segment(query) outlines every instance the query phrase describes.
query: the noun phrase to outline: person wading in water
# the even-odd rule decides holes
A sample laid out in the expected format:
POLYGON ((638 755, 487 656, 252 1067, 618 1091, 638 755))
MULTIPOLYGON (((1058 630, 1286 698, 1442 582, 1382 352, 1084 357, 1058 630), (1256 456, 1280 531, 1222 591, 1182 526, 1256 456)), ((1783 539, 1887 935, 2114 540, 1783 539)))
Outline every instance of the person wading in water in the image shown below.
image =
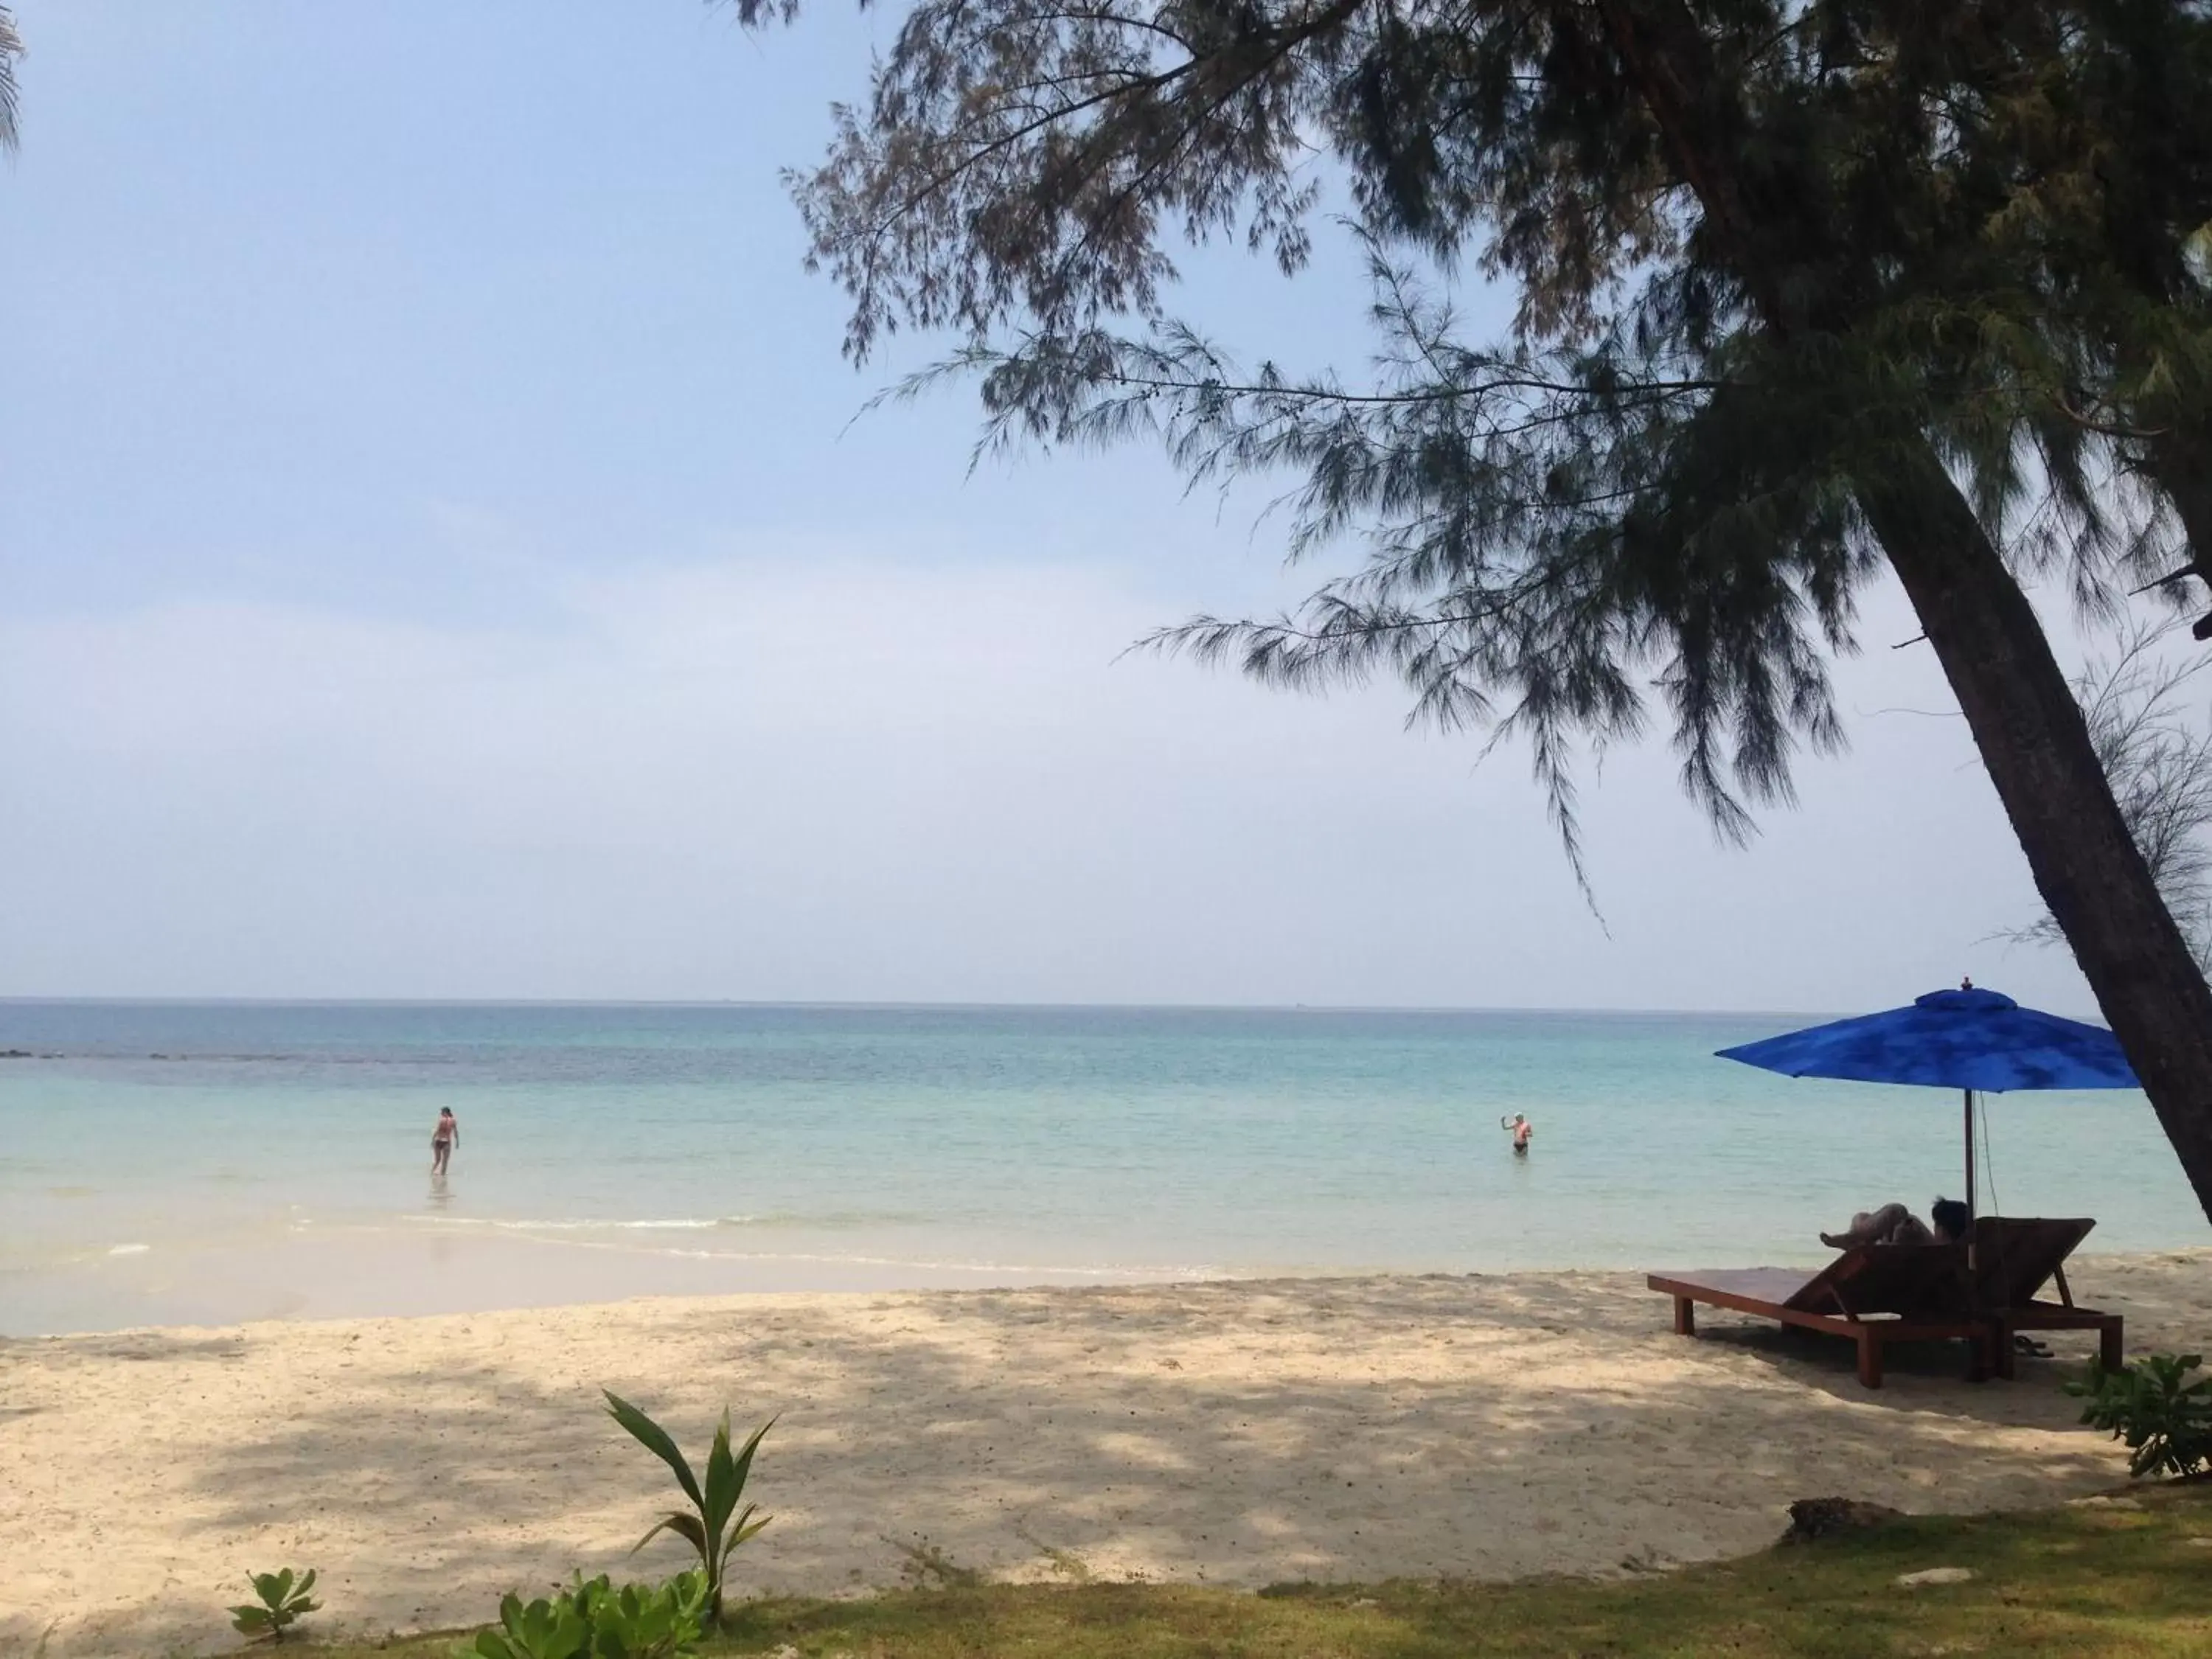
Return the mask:
POLYGON ((458 1146, 459 1133, 457 1120, 450 1108, 442 1109, 434 1131, 431 1144, 434 1157, 432 1174, 441 1176, 447 1172, 453 1149, 458 1146))

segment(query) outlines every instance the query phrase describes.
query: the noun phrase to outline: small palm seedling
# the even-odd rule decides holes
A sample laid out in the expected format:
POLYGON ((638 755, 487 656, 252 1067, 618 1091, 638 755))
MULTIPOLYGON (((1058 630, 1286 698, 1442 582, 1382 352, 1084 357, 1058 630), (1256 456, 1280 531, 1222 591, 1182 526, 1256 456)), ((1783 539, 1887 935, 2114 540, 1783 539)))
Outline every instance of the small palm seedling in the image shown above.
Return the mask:
POLYGON ((234 1629, 251 1638, 282 1641, 287 1628, 321 1605, 310 1595, 317 1575, 313 1568, 297 1576, 289 1567, 275 1573, 249 1574, 249 1581, 261 1601, 232 1607, 234 1629))
POLYGON ((729 1411, 724 1411, 708 1455, 703 1486, 671 1437, 650 1416, 609 1390, 604 1390, 610 1413, 625 1431, 667 1464, 694 1509, 668 1512, 641 1539, 633 1553, 664 1530, 683 1537, 698 1553, 705 1577, 708 1620, 719 1623, 722 1609, 726 1562, 731 1553, 769 1523, 769 1516, 756 1517, 758 1505, 749 1504, 738 1508, 758 1444, 775 1420, 762 1424, 733 1456, 731 1446, 729 1411))

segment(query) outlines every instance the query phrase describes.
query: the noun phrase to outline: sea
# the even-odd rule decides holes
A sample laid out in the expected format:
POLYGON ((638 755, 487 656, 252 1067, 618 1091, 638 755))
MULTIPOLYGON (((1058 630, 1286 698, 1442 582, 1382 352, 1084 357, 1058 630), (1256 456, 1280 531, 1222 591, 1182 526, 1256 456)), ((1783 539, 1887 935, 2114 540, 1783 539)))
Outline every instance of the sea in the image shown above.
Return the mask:
MULTIPOLYGON (((0 1001, 0 1336, 260 1318, 451 1311, 661 1292, 901 1288, 1389 1272, 1452 1273, 1796 1263, 1825 1257, 1815 1233, 1892 1198, 1919 1209, 1962 1187, 1962 1103, 1945 1091, 1786 1079, 1715 1058, 1715 1049, 1810 1023, 1820 1015, 1104 1007, 158 1003, 0 1001), (428 1138, 441 1108, 455 1112, 462 1139, 446 1177, 431 1176, 428 1138), (1534 1125, 1530 1154, 1514 1156, 1502 1121, 1519 1112, 1534 1125)), ((2137 1252, 2212 1243, 2212 1235, 2144 1098, 2133 1092, 1992 1097, 1981 1125, 1984 1208, 2098 1218, 2092 1248, 2137 1252)))

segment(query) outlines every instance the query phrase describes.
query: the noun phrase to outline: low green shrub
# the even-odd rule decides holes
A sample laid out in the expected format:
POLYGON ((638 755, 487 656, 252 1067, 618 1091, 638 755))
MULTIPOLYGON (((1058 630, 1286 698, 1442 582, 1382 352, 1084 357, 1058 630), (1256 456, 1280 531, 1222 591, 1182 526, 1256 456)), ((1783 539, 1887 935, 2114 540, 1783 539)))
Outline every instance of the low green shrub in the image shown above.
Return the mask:
POLYGON ((259 1602, 234 1605, 229 1610, 234 1615, 234 1628, 250 1638, 282 1641, 288 1627, 321 1605, 310 1595, 317 1574, 312 1568, 297 1576, 293 1570, 287 1568, 273 1573, 249 1574, 249 1581, 260 1599, 259 1602))
POLYGON ((682 1659, 696 1652, 708 1612, 705 1574, 690 1571, 655 1587, 632 1583, 616 1589, 604 1575, 588 1582, 579 1577, 568 1591, 526 1604, 513 1592, 502 1600, 499 1628, 478 1632, 473 1650, 479 1659, 682 1659))
POLYGON ((2130 1475, 2138 1478, 2154 1474, 2189 1475, 2203 1471, 2212 1462, 2212 1377, 2189 1382, 2187 1374, 2201 1367, 2201 1355, 2152 1355, 2110 1372, 2094 1361, 2085 1381, 2067 1384, 2067 1393, 2087 1401, 2080 1421, 2108 1431, 2129 1448, 2130 1475))
POLYGON ((731 1449, 729 1413, 725 1409, 710 1449, 703 1486, 668 1433, 643 1411, 608 1390, 604 1390, 610 1414, 634 1437, 668 1464, 694 1509, 667 1513, 641 1539, 633 1553, 665 1529, 686 1540, 698 1553, 706 1583, 708 1617, 717 1623, 721 1616, 727 1559, 734 1550, 768 1524, 769 1516, 754 1519, 759 1506, 749 1504, 738 1510, 757 1449, 775 1419, 760 1425, 734 1456, 731 1449))

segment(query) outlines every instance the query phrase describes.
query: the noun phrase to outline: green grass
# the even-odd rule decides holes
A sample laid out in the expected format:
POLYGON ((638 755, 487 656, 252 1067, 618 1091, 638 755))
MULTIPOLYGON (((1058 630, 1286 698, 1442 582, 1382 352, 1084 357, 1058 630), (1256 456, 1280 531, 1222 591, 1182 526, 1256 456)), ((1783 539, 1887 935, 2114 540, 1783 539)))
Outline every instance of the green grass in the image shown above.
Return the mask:
MULTIPOLYGON (((1727 1563, 1610 1584, 1563 1579, 1492 1585, 1399 1582, 1371 1586, 1281 1585, 1256 1595, 1180 1585, 969 1586, 895 1592, 865 1601, 770 1600, 733 1608, 730 1632, 707 1651, 718 1655, 761 1655, 787 1645, 809 1659, 1460 1659, 1468 1656, 1804 1656, 1815 1659, 1935 1655, 2171 1656, 2212 1655, 2212 1486, 2148 1488, 2132 1495, 2140 1507, 2082 1507, 1981 1517, 1913 1517, 1880 1529, 1727 1563), (1964 1584, 1899 1589, 1897 1576, 1938 1565, 1970 1568, 1978 1576, 1964 1584)), ((313 1648, 316 1656, 448 1659, 467 1639, 451 1632, 371 1648, 313 1648)))

